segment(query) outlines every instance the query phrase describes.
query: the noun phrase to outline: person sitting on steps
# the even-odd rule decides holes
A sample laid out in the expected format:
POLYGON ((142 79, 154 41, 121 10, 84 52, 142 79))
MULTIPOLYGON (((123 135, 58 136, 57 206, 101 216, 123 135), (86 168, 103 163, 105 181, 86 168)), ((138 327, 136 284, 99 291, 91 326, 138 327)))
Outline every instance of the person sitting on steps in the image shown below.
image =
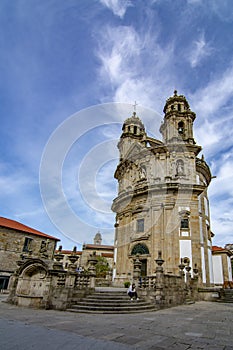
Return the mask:
POLYGON ((139 300, 137 293, 135 284, 134 283, 129 286, 131 287, 129 287, 127 292, 128 294, 131 299, 132 301, 134 297, 136 300, 139 300))

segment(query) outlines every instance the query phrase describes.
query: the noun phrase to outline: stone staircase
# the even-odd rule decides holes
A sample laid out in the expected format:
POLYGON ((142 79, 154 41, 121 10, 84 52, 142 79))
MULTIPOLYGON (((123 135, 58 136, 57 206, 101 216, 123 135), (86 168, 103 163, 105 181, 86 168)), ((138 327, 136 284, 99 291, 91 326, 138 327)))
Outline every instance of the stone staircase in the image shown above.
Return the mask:
POLYGON ((111 314, 138 313, 158 310, 158 308, 153 304, 142 299, 136 300, 131 301, 127 294, 125 290, 123 291, 119 291, 112 289, 107 290, 96 290, 94 293, 87 296, 80 301, 73 304, 67 311, 81 313, 92 313, 111 314))
POLYGON ((225 303, 233 303, 233 289, 223 289, 220 294, 221 297, 220 297, 219 301, 225 303))

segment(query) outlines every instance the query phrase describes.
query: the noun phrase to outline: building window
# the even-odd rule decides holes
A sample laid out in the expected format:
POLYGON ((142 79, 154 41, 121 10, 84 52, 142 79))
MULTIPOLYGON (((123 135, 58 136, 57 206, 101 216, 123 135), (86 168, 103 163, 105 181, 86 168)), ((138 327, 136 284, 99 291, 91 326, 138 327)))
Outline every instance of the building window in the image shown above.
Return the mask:
POLYGON ((178 133, 180 134, 184 134, 184 124, 182 121, 178 123, 178 133))
POLYGON ((188 229, 189 227, 189 222, 188 218, 182 218, 181 221, 181 227, 180 225, 181 229, 188 229))
POLYGON ((138 219, 137 222, 137 232, 144 232, 144 219, 138 219))
POLYGON ((140 244, 136 244, 133 248, 131 252, 131 255, 135 255, 140 254, 138 255, 145 254, 149 254, 149 251, 146 245, 142 244, 138 243, 140 244))
POLYGON ((23 249, 23 252, 29 252, 31 251, 31 247, 32 241, 34 239, 26 237, 25 238, 23 249))
POLYGON ((134 126, 134 134, 137 134, 137 126, 134 126))

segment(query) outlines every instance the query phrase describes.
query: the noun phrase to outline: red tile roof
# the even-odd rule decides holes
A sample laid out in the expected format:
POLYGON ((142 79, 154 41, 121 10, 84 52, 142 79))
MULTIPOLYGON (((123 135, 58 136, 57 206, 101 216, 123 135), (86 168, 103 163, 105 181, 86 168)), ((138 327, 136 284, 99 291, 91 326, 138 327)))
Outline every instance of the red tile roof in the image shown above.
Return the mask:
POLYGON ((114 254, 112 253, 101 253, 102 258, 103 257, 107 257, 105 258, 109 257, 107 258, 113 258, 114 256, 114 254))
POLYGON ((54 237, 41 232, 25 225, 13 220, 2 217, 0 217, 0 226, 3 227, 12 229, 23 232, 32 234, 50 239, 58 241, 60 241, 60 239, 54 237))
POLYGON ((214 254, 218 252, 219 253, 227 253, 228 255, 232 255, 231 251, 225 248, 220 247, 216 246, 212 246, 212 253, 214 254))
POLYGON ((114 250, 114 246, 98 244, 84 244, 83 247, 83 249, 101 250, 112 250, 112 251, 114 250))
POLYGON ((80 251, 73 252, 72 250, 64 250, 58 251, 60 250, 56 250, 56 253, 60 253, 59 252, 62 254, 67 255, 73 255, 71 254, 78 255, 82 255, 82 252, 80 251))

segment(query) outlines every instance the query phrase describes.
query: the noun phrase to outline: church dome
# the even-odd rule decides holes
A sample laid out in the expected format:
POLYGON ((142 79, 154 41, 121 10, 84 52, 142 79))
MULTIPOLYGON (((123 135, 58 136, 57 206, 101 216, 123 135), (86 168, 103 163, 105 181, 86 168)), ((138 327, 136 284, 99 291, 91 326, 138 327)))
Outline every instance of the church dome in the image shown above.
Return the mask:
POLYGON ((131 134, 135 136, 140 136, 144 134, 145 134, 145 129, 144 125, 140 119, 136 114, 136 112, 133 112, 133 114, 131 117, 126 119, 124 123, 122 128, 123 134, 131 134))
POLYGON ((125 123, 124 121, 123 127, 127 125, 137 125, 142 127, 143 129, 144 127, 144 126, 142 122, 138 116, 137 117, 136 112, 133 112, 133 115, 125 120, 125 123))
POLYGON ((181 95, 177 95, 177 90, 175 90, 174 93, 174 95, 167 99, 163 110, 165 114, 175 111, 181 112, 190 111, 190 107, 189 104, 186 99, 185 96, 181 95))

